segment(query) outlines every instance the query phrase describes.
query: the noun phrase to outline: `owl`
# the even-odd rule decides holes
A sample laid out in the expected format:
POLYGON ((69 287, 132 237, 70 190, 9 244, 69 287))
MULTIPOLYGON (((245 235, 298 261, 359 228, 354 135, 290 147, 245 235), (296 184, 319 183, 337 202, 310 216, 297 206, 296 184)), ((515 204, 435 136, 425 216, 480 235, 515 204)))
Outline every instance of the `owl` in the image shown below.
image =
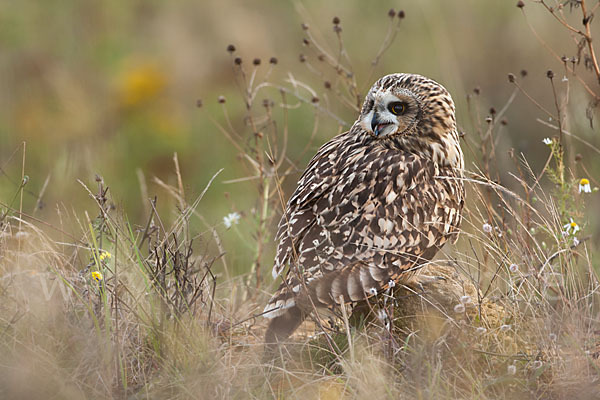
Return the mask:
POLYGON ((464 200, 463 172, 464 164, 456 124, 454 103, 448 91, 435 81, 419 75, 400 73, 383 76, 369 90, 358 118, 349 131, 336 136, 320 148, 303 173, 280 221, 276 238, 278 244, 273 270, 274 279, 283 274, 283 281, 264 309, 263 315, 270 319, 265 338, 266 344, 276 344, 289 337, 309 314, 320 311, 331 312, 338 305, 362 301, 400 283, 406 283, 415 278, 421 268, 428 263, 448 240, 455 240, 458 234, 464 200))

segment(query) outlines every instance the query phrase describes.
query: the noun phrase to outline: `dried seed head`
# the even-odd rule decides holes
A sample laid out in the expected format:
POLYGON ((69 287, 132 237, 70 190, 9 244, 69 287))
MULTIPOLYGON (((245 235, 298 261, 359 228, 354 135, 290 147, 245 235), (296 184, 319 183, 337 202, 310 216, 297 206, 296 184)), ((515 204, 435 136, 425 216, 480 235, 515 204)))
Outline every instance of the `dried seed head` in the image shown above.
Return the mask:
POLYGON ((300 54, 299 57, 299 61, 302 63, 306 61, 306 56, 305 58, 304 54, 300 54))
POLYGON ((308 39, 304 38, 303 39, 303 44, 306 46, 308 46, 310 43, 308 39))
POLYGON ((314 103, 315 104, 319 102, 319 98, 315 96, 313 96, 311 100, 313 104, 314 103))
POLYGON ((459 303, 454 306, 454 312, 457 313, 463 313, 465 312, 465 308, 464 304, 459 303))
POLYGON ((323 61, 325 60, 325 56, 323 54, 319 54, 317 58, 318 58, 318 60, 322 62, 323 61))
POLYGON ((225 97, 221 95, 221 96, 218 97, 218 103, 220 104, 224 104, 226 101, 225 97))
POLYGON ((518 8, 522 9, 524 6, 525 5, 523 1, 521 0, 519 0, 516 5, 518 8))
POLYGON ((327 89, 331 89, 331 83, 329 81, 325 81, 324 84, 325 88, 327 89))
POLYGON ((196 107, 201 108, 203 105, 202 99, 197 99, 196 102, 196 107))
POLYGON ((334 25, 339 25, 340 21, 339 17, 335 16, 332 21, 334 25))
POLYGON ((394 18, 396 16, 396 12, 393 8, 388 11, 388 16, 392 18, 394 18))
POLYGON ((492 118, 488 116, 488 117, 485 118, 486 123, 488 123, 488 124, 492 122, 493 120, 492 118))
POLYGON ((276 65, 278 63, 278 59, 275 57, 271 57, 269 61, 270 64, 276 65))
POLYGON ((479 95, 480 93, 480 89, 479 87, 475 87, 473 90, 474 94, 479 95))
POLYGON ((516 79, 515 75, 511 73, 509 73, 508 76, 508 80, 510 83, 514 83, 516 79))
POLYGON ((488 234, 492 232, 493 230, 492 226, 488 223, 484 223, 482 226, 483 231, 488 234))
POLYGON ((491 115, 495 115, 496 113, 496 111, 494 107, 491 107, 489 111, 491 115))
POLYGON ((583 158, 581 154, 579 153, 578 152, 575 156, 575 161, 578 162, 582 160, 583 158))
POLYGON ((520 72, 521 77, 523 78, 527 76, 528 74, 527 70, 523 69, 520 72))
POLYGON ((261 64, 261 60, 259 58, 255 58, 253 61, 253 65, 258 66, 261 64))
POLYGON ((236 57, 234 60, 234 63, 237 65, 241 65, 242 63, 242 59, 240 57, 236 57))
POLYGON ((231 44, 227 46, 227 50, 230 54, 231 53, 235 52, 236 49, 234 45, 231 44))
POLYGON ((401 11, 398 11, 398 18, 400 19, 404 19, 405 17, 405 12, 403 10, 399 10, 401 11))
POLYGON ((554 75, 553 71, 552 70, 548 70, 546 73, 546 75, 549 79, 553 79, 554 75))
POLYGON ((507 119, 504 118, 500 121, 501 125, 506 126, 508 123, 507 119))
POLYGON ((302 23, 301 26, 302 29, 304 30, 308 30, 309 28, 309 27, 306 23, 302 23))
POLYGON ((270 104, 270 103, 269 99, 263 99, 262 105, 266 108, 268 108, 270 104))

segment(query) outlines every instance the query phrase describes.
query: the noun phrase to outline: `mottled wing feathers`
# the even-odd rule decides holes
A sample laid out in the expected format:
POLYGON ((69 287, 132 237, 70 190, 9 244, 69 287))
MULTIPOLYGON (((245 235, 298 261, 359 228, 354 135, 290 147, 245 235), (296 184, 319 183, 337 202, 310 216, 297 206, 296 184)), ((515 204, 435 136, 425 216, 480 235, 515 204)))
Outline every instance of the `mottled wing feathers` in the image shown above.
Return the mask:
MULTIPOLYGON (((276 310, 271 315, 276 316, 279 310, 287 308, 310 298, 315 306, 326 306, 337 303, 341 295, 344 302, 361 300, 376 293, 389 284, 410 276, 410 270, 432 258, 439 248, 455 231, 460 219, 459 212, 463 199, 462 186, 452 179, 437 179, 441 168, 430 159, 395 148, 392 142, 385 145, 364 134, 352 130, 335 138, 322 147, 307 168, 290 200, 280 223, 277 238, 279 243, 273 272, 274 276, 280 274, 288 264, 291 268, 284 281, 267 306, 264 311, 276 310), (297 296, 303 292, 301 278, 308 289, 308 296, 297 296)), ((453 170, 444 171, 444 176, 455 175, 453 170)))

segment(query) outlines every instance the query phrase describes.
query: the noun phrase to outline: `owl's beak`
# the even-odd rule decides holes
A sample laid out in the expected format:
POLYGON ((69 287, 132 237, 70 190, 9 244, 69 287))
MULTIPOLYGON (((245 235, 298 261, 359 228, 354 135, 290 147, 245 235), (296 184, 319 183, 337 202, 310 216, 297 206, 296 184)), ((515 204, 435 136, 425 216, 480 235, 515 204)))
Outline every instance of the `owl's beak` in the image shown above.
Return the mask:
POLYGON ((373 134, 377 137, 384 131, 386 127, 387 127, 394 124, 387 122, 386 122, 380 119, 378 114, 376 113, 375 113, 371 121, 371 127, 373 134))

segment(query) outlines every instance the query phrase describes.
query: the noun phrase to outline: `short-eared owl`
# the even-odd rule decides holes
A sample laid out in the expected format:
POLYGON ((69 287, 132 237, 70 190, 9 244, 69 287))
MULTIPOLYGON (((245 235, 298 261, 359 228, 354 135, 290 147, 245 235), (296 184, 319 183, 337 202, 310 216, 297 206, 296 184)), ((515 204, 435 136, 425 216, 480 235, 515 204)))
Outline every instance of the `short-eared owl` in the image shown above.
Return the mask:
POLYGON ((390 74, 378 80, 367 95, 358 118, 349 131, 335 137, 321 147, 308 165, 288 203, 277 233, 278 247, 273 270, 273 277, 281 275, 288 265, 282 284, 265 307, 265 316, 271 319, 266 335, 266 343, 276 343, 288 337, 314 309, 333 308, 336 304, 361 301, 399 282, 405 282, 435 255, 445 242, 457 236, 464 199, 464 189, 462 180, 463 160, 456 124, 454 103, 448 91, 433 80, 415 74, 390 74))

